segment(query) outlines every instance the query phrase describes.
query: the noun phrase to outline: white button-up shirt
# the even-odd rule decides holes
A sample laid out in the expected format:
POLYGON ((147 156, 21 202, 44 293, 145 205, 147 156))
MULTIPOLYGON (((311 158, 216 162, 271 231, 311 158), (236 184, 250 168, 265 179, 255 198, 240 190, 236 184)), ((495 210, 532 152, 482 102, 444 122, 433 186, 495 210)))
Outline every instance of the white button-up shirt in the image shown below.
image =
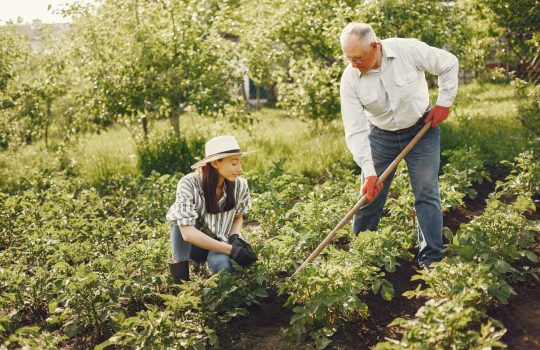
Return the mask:
POLYGON ((341 108, 347 146, 366 177, 376 175, 371 154, 371 149, 368 138, 370 131, 369 122, 380 129, 393 131, 409 127, 415 124, 429 105, 428 86, 425 77, 425 71, 438 76, 439 93, 436 104, 445 107, 450 107, 454 101, 458 86, 458 60, 454 55, 444 50, 432 47, 416 39, 389 38, 381 41, 382 57, 380 68, 363 74, 349 64, 342 75, 340 88, 341 108))

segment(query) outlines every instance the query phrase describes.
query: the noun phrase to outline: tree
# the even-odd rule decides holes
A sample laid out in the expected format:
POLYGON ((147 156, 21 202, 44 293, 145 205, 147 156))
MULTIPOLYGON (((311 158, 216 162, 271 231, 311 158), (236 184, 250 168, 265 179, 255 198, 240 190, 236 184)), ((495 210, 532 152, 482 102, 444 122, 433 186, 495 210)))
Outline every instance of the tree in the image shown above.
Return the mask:
POLYGON ((11 82, 16 75, 19 68, 26 59, 30 51, 29 43, 24 36, 17 32, 13 24, 9 23, 6 27, 0 29, 0 148, 8 148, 14 133, 14 125, 10 122, 9 113, 11 109, 14 105, 10 94, 7 90, 11 82))
POLYGON ((43 51, 31 51, 28 40, 15 32, 15 28, 11 26, 8 33, 2 37, 7 45, 0 50, 5 50, 6 56, 2 55, 2 66, 8 68, 3 70, 1 86, 3 95, 3 101, 2 117, 7 135, 2 137, 4 146, 8 145, 10 141, 16 143, 30 143, 35 139, 43 136, 48 147, 49 128, 53 118, 53 105, 57 98, 63 94, 65 89, 62 79, 62 75, 65 64, 56 47, 54 47, 50 30, 46 27, 41 27, 40 36, 46 47, 43 51))
POLYGON ((533 83, 537 83, 540 78, 540 2, 531 0, 513 0, 509 1, 495 0, 479 0, 477 8, 480 17, 489 18, 494 36, 499 36, 503 39, 499 48, 499 53, 506 61, 511 62, 517 60, 522 67, 527 80, 533 83))
POLYGON ((339 115, 339 78, 345 66, 339 41, 339 35, 343 27, 351 21, 366 22, 372 24, 378 36, 384 38, 396 36, 405 37, 415 37, 429 44, 449 49, 464 61, 472 60, 471 65, 478 65, 478 58, 481 54, 472 59, 475 44, 471 39, 473 32, 467 8, 454 2, 429 0, 367 1, 363 2, 338 0, 265 0, 245 2, 242 8, 244 26, 241 32, 242 51, 241 55, 245 60, 249 75, 258 83, 277 83, 279 93, 278 104, 288 110, 291 114, 308 119, 329 120, 339 115))
POLYGON ((4 28, 0 28, 0 94, 4 93, 10 81, 15 75, 20 63, 26 58, 30 51, 29 44, 23 35, 17 32, 13 24, 9 24, 4 28))
POLYGON ((75 5, 68 12, 75 16, 72 41, 76 48, 75 59, 83 64, 82 70, 88 86, 89 110, 97 122, 109 122, 122 117, 139 120, 147 134, 149 117, 168 117, 176 133, 180 134, 179 117, 190 107, 202 114, 212 114, 223 113, 227 106, 235 102, 230 90, 237 78, 231 65, 233 61, 231 45, 218 31, 222 14, 227 8, 227 3, 215 0, 198 1, 192 0, 120 0, 116 1, 105 1, 98 7, 75 5))

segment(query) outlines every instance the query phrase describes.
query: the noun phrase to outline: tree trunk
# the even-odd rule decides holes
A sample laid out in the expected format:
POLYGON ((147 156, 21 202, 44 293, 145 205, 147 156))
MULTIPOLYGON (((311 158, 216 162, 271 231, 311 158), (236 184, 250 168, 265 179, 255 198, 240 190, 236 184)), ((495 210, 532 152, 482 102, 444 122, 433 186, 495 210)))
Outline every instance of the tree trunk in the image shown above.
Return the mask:
POLYGON ((169 117, 170 122, 176 136, 176 137, 180 137, 180 119, 181 111, 182 110, 173 108, 169 117))
POLYGON ((144 138, 147 139, 148 137, 148 131, 149 133, 148 126, 148 117, 147 119, 146 115, 142 115, 140 119, 142 124, 144 134, 144 138))
MULTIPOLYGON (((246 88, 244 84, 244 81, 242 80, 241 88, 242 94, 242 96, 244 100, 245 104, 245 109, 248 110, 249 110, 250 105, 249 102, 249 97, 247 93, 246 92, 246 88)), ((248 81, 248 91, 249 89, 249 79, 248 81)))
POLYGON ((273 83, 268 86, 268 89, 269 91, 267 105, 270 107, 275 107, 275 106, 277 102, 278 93, 277 90, 277 84, 275 83, 273 83))
POLYGON ((45 122, 44 129, 45 127, 45 140, 46 148, 48 148, 48 131, 49 123, 51 119, 51 102, 49 101, 47 101, 46 117, 45 122))

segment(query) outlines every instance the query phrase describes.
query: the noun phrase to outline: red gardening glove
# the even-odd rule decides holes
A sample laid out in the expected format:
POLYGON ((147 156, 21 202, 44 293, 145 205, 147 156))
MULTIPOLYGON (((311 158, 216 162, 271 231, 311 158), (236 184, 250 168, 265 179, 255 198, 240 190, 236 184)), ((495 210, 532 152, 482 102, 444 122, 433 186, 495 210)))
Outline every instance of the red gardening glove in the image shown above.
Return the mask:
POLYGON ((425 123, 427 123, 431 120, 433 120, 432 123, 432 128, 436 128, 440 123, 447 119, 450 112, 450 107, 444 107, 436 105, 435 105, 431 111, 428 115, 425 120, 425 123))
POLYGON ((382 182, 378 185, 376 185, 378 178, 377 176, 370 176, 368 177, 367 177, 364 184, 362 188, 362 195, 367 194, 367 198, 368 202, 371 202, 381 191, 383 187, 383 183, 382 182))

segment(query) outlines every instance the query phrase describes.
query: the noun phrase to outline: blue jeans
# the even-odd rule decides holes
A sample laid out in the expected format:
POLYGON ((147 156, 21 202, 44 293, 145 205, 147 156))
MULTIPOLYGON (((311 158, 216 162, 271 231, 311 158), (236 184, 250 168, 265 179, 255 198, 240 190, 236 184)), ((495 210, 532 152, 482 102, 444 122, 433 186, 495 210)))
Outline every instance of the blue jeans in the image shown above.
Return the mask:
POLYGON ((198 247, 188 242, 184 241, 177 223, 173 223, 171 226, 170 240, 171 242, 173 259, 183 261, 191 259, 197 262, 202 262, 207 261, 210 270, 214 275, 220 271, 224 270, 228 272, 233 272, 233 270, 229 255, 206 250, 198 247))
MULTIPOLYGON (((443 246, 442 235, 443 224, 438 181, 438 175, 440 163, 440 128, 429 128, 429 130, 405 158, 415 199, 419 248, 418 260, 421 266, 427 266, 432 263, 441 260, 443 256, 442 251, 443 246)), ((399 134, 393 134, 372 126, 369 138, 376 175, 381 176, 384 171, 420 130, 423 125, 419 125, 407 133, 399 134)), ((355 214, 353 229, 356 235, 363 231, 369 230, 376 231, 395 171, 386 180, 382 191, 375 199, 355 214)), ((362 185, 365 180, 362 173, 362 185)))

